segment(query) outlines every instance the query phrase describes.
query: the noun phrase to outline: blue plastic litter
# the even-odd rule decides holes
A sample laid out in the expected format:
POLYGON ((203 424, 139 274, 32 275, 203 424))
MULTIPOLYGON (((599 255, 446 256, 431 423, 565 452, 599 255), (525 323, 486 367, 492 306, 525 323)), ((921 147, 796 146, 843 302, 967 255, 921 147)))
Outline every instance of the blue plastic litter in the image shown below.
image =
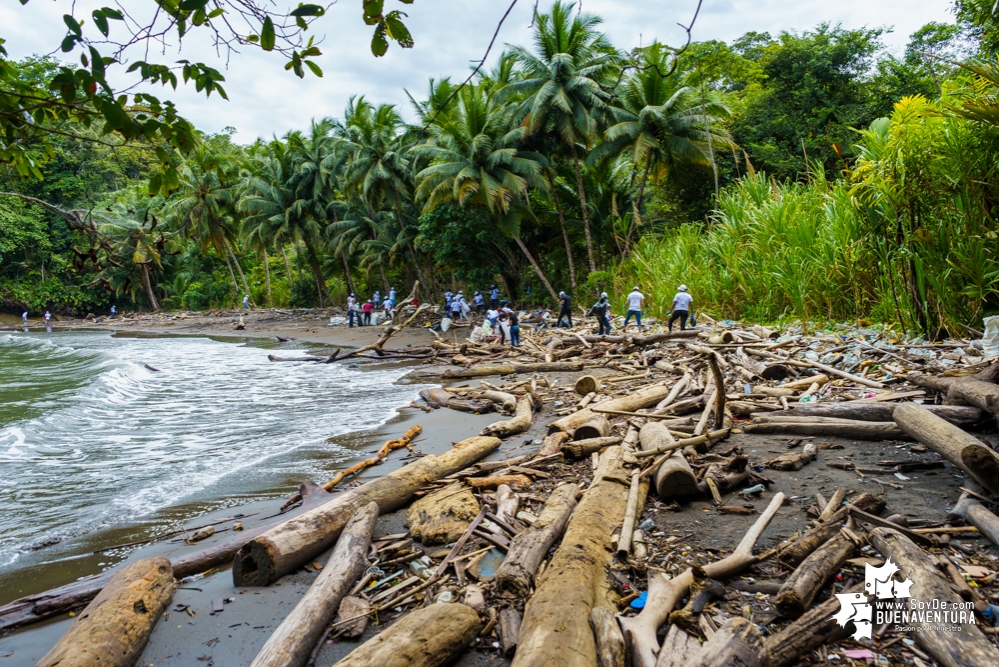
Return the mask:
POLYGON ((999 626, 999 606, 994 605, 990 604, 987 609, 983 612, 983 616, 994 626, 999 626))
POLYGON ((643 609, 646 603, 647 597, 647 592, 643 592, 630 603, 630 607, 634 609, 643 609))

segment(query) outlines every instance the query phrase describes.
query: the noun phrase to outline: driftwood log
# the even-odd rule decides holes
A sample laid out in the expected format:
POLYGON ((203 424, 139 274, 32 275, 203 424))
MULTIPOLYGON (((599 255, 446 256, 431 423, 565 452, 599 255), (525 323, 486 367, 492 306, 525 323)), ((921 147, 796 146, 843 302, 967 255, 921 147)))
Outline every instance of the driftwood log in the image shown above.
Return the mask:
POLYGON ((906 403, 897 406, 894 411, 894 418, 899 427, 911 437, 939 453, 994 494, 999 494, 999 455, 976 438, 919 405, 912 403, 906 403))
POLYGON ((513 418, 491 424, 483 429, 480 436, 493 436, 501 438, 509 437, 523 432, 529 429, 531 425, 533 416, 531 396, 523 396, 518 399, 515 414, 513 418))
POLYGON ((769 667, 769 657, 760 632, 752 622, 742 617, 733 617, 723 624, 708 640, 688 664, 689 667, 769 667))
POLYGON ((795 421, 772 421, 754 422, 744 425, 745 432, 749 433, 783 435, 800 435, 823 436, 851 438, 865 440, 885 440, 902 439, 904 435, 901 429, 893 422, 865 422, 857 420, 843 420, 839 422, 816 421, 821 418, 807 418, 803 417, 795 421))
POLYGON ((497 587, 501 590, 509 590, 518 595, 527 596, 534 585, 534 576, 550 549, 562 535, 576 506, 576 497, 580 488, 575 484, 562 484, 554 490, 546 502, 540 514, 533 524, 513 538, 505 559, 496 572, 497 587))
MULTIPOLYGON (((685 497, 698 493, 696 477, 680 450, 676 449, 659 464, 653 475, 654 486, 658 497, 662 500, 677 497, 685 497)), ((647 451, 659 451, 660 447, 676 442, 666 427, 657 422, 649 422, 642 426, 639 433, 639 438, 642 450, 647 451)))
POLYGON ((999 518, 978 501, 964 493, 950 513, 963 519, 968 523, 978 528, 979 532, 994 544, 999 546, 999 518))
POLYGON ((335 667, 437 667, 448 663, 465 651, 482 627, 478 613, 462 603, 432 604, 424 608, 409 613, 335 663, 335 667))
POLYGON ((580 377, 574 382, 574 391, 581 396, 585 396, 590 393, 595 393, 601 391, 602 385, 599 379, 590 375, 585 375, 580 377))
POLYGON ((577 372, 583 369, 583 362, 556 362, 548 363, 541 362, 537 363, 518 363, 487 365, 478 365, 468 368, 447 370, 443 373, 443 377, 452 378, 464 378, 483 377, 495 375, 505 375, 517 373, 564 372, 577 372))
POLYGON ((606 437, 610 435, 611 429, 610 423, 606 417, 600 414, 596 414, 574 430, 573 437, 575 441, 606 437))
MULTIPOLYGON (((655 667, 656 655, 660 648, 657 638, 657 630, 666 620, 678 601, 685 596, 693 580, 693 570, 689 568, 671 580, 666 573, 649 567, 649 584, 646 605, 637 616, 625 618, 619 618, 628 646, 632 667, 655 667)), ((747 531, 733 553, 722 559, 703 566, 704 572, 713 579, 721 579, 731 577, 758 560, 752 552, 756 543, 786 498, 783 493, 776 493, 767 508, 747 531)))
MULTIPOLYGON (((790 417, 804 416, 809 417, 826 417, 875 422, 889 422, 894 420, 893 413, 898 404, 883 402, 869 402, 862 400, 837 403, 811 403, 794 405, 789 413, 790 417)), ((924 408, 953 424, 964 427, 972 426, 982 421, 987 413, 976 407, 945 405, 923 405, 924 408)))
POLYGON ((504 657, 508 658, 512 656, 517 646, 521 623, 521 616, 515 609, 507 607, 499 611, 498 624, 497 628, 500 640, 500 647, 501 653, 504 657))
MULTIPOLYGON (((603 409, 626 411, 633 411, 655 405, 669 395, 670 389, 666 385, 658 384, 642 388, 625 396, 604 401, 598 405, 603 409)), ((549 426, 549 432, 562 431, 572 432, 597 413, 589 409, 584 409, 552 422, 549 426)))
POLYGON ((850 535, 841 530, 808 556, 785 581, 775 599, 778 612, 786 617, 797 618, 808 609, 821 589, 835 576, 846 561, 855 554, 859 546, 850 535))
POLYGON ((701 645, 698 639, 672 624, 668 630, 659 653, 655 667, 687 667, 696 654, 701 650, 701 645))
MULTIPOLYGON (((839 533, 842 525, 849 518, 849 509, 845 507, 835 511, 829 518, 792 541, 777 546, 778 559, 796 568, 813 552, 820 546, 839 533)), ((868 493, 862 493, 851 500, 851 505, 873 514, 883 511, 886 503, 883 497, 868 493)))
MULTIPOLYGON (((856 629, 851 621, 844 628, 837 623, 834 616, 841 608, 839 598, 831 597, 786 626, 778 633, 767 638, 764 643, 770 658, 769 667, 787 667, 799 663, 805 655, 825 643, 838 641, 854 633, 856 629)), ((863 582, 843 591, 843 593, 861 593, 863 589, 863 582)))
POLYGON ((508 485, 498 485, 496 493, 496 517, 509 526, 514 526, 517 524, 516 515, 518 510, 520 498, 508 485))
MULTIPOLYGON (((995 384, 995 379, 987 381, 978 377, 940 377, 918 372, 910 372, 906 377, 914 384, 945 393, 949 403, 976 406, 991 413, 995 416, 999 416, 999 384, 995 384)), ((991 370, 987 369, 983 372, 995 373, 991 370)), ((982 377, 992 377, 990 374, 982 377)))
POLYGON ((344 491, 339 496, 272 529, 252 540, 240 549, 233 563, 233 579, 236 586, 267 585, 311 560, 330 547, 336 540, 353 512, 371 502, 376 502, 383 513, 396 510, 410 502, 416 491, 428 483, 459 471, 483 458, 497 449, 501 443, 498 438, 478 436, 459 442, 450 450, 440 455, 427 456, 358 487, 344 491))
MULTIPOLYGON (((889 528, 878 527, 871 530, 870 537, 871 544, 882 554, 891 557, 912 584, 909 591, 913 599, 929 601, 933 600, 946 601, 950 610, 952 603, 962 602, 947 580, 930 561, 928 556, 923 550, 902 534, 889 528)), ((961 632, 932 632, 932 622, 928 623, 916 618, 909 621, 908 626, 930 630, 910 632, 912 639, 938 662, 945 667, 967 667, 999 664, 999 652, 976 626, 963 625, 961 632)), ((958 625, 957 620, 946 625, 958 625)))
POLYGON ((469 488, 463 485, 448 485, 417 500, 406 511, 406 524, 409 528, 411 537, 426 545, 445 544, 453 542, 460 538, 481 510, 478 500, 469 488))
POLYGON ((370 503, 356 511, 345 527, 329 559, 317 578, 291 612, 271 635, 251 663, 251 667, 302 667, 341 603, 367 565, 367 553, 375 523, 379 515, 379 507, 374 503, 370 503))
POLYGON ((612 532, 620 526, 625 514, 631 477, 625 470, 622 447, 615 446, 607 449, 602 456, 592 484, 586 492, 573 513, 561 543, 543 574, 538 580, 536 591, 526 604, 517 651, 513 660, 513 667, 532 667, 536 665, 561 665, 565 667, 592 667, 597 661, 596 643, 590 625, 590 613, 595 606, 616 610, 606 575, 613 555, 606 549, 612 532))
POLYGON ((78 617, 66 632, 36 664, 48 667, 131 667, 139 658, 161 614, 169 605, 177 586, 169 561, 163 558, 148 558, 133 563, 116 574, 78 617))
MULTIPOLYGON (((580 440, 571 442, 566 442, 561 447, 561 451, 568 457, 576 459, 584 458, 589 456, 595 452, 599 452, 607 447, 618 444, 622 441, 623 438, 612 436, 580 440)), ((547 438, 554 438, 561 434, 557 433, 547 436, 547 438)), ((561 433, 567 437, 567 434, 561 433)))
POLYGON ((625 641, 615 618, 614 612, 605 607, 596 607, 591 610, 590 621, 593 630, 597 653, 597 666, 602 667, 625 667, 625 641))

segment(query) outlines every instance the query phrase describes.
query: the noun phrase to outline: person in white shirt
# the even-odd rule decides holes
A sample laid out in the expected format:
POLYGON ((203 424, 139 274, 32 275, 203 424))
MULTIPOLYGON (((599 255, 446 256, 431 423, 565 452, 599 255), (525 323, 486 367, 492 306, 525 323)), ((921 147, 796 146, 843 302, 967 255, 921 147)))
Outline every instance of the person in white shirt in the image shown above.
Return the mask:
POLYGON ((354 324, 355 314, 357 311, 357 304, 355 295, 352 292, 347 299, 347 308, 348 314, 349 328, 353 328, 354 324))
POLYGON ((22 314, 22 323, 25 325, 29 324, 28 323, 28 313, 29 312, 25 311, 22 314))
POLYGON ((644 296, 639 290, 636 285, 627 297, 628 307, 624 323, 623 328, 627 329, 631 316, 635 317, 639 331, 642 331, 642 324, 641 320, 644 309, 644 296))
POLYGON ((668 328, 671 332, 674 321, 679 318, 681 330, 685 330, 691 304, 693 300, 691 295, 687 291, 686 285, 680 285, 678 293, 675 296, 671 308, 672 314, 668 321, 668 328))

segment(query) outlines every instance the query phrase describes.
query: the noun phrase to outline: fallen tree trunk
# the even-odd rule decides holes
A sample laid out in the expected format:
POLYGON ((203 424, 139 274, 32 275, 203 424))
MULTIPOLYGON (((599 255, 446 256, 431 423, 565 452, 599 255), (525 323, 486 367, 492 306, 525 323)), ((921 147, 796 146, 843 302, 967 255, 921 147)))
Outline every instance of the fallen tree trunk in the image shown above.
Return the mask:
POLYGON ((233 566, 233 578, 235 586, 268 585, 322 553, 338 538, 344 526, 354 511, 370 502, 377 503, 382 513, 393 511, 405 505, 412 500, 414 493, 428 483, 459 471, 483 458, 497 449, 502 442, 497 438, 478 436, 459 442, 450 450, 440 455, 427 456, 358 487, 347 490, 323 505, 300 515, 266 532, 242 547, 236 556, 233 566))
POLYGON ((600 414, 596 414, 574 430, 573 439, 577 441, 605 437, 609 436, 611 429, 610 424, 606 417, 600 414))
POLYGON ((978 528, 979 532, 994 544, 999 546, 999 518, 979 502, 964 493, 950 513, 963 519, 968 523, 978 528))
POLYGON ((335 663, 335 667, 437 667, 448 663, 465 651, 482 627, 478 614, 472 608, 460 603, 433 604, 409 613, 335 663))
POLYGON ((523 396, 517 400, 516 412, 513 418, 491 424, 483 429, 480 436, 492 436, 504 438, 521 433, 528 430, 531 426, 533 415, 532 404, 530 396, 523 396))
MULTIPOLYGON (((561 450, 567 457, 578 459, 587 457, 594 452, 598 452, 609 446, 618 444, 622 441, 622 437, 608 436, 575 441, 573 442, 567 442, 561 446, 561 450)), ((556 437, 559 433, 546 436, 549 438, 556 437)))
MULTIPOLYGON (((961 598, 953 591, 949 583, 930 561, 926 553, 919 547, 899 532, 891 529, 878 527, 871 530, 870 537, 871 544, 882 554, 890 557, 913 583, 909 591, 913 599, 946 601, 948 609, 957 609, 952 604, 962 602, 961 598)), ((935 632, 932 623, 913 618, 906 624, 917 629, 909 633, 916 643, 944 667, 968 667, 999 664, 999 652, 977 627, 964 625, 961 632, 935 632)), ((946 625, 960 625, 956 620, 946 625)))
POLYGON ((743 617, 735 617, 730 619, 713 634, 688 664, 689 667, 769 667, 769 657, 760 632, 753 623, 743 617))
MULTIPOLYGON (((788 415, 793 418, 798 416, 839 418, 875 422, 886 422, 893 421, 893 411, 899 404, 880 402, 848 401, 840 403, 811 403, 794 405, 788 415)), ((922 405, 925 409, 957 426, 971 426, 982 421, 985 416, 984 411, 976 407, 941 405, 922 405)))
POLYGON ((339 472, 329 481, 322 486, 323 490, 330 491, 345 478, 355 474, 368 467, 381 464, 392 450, 408 447, 412 451, 412 440, 419 436, 422 431, 422 426, 414 425, 400 438, 390 440, 383 444, 374 457, 361 461, 347 469, 339 472))
POLYGON ((793 360, 785 360, 783 364, 804 368, 817 368, 831 375, 835 375, 859 384, 878 389, 885 389, 886 385, 882 383, 859 376, 851 374, 831 366, 814 361, 805 362, 793 360))
POLYGON ((595 607, 591 610, 590 619, 597 650, 597 667, 625 667, 625 641, 615 618, 614 612, 605 607, 595 607))
POLYGON ((912 372, 906 375, 910 381, 918 385, 946 393, 949 402, 980 407, 995 416, 999 417, 999 384, 972 377, 937 377, 918 372, 912 372))
POLYGON ((47 667, 131 667, 139 659, 153 629, 163 611, 169 606, 177 586, 169 561, 163 558, 147 558, 132 564, 117 573, 79 616, 56 643, 36 664, 47 667))
MULTIPOLYGON (((662 384, 657 384, 646 387, 622 397, 600 402, 599 407, 603 409, 626 411, 633 411, 654 405, 666 398, 670 393, 670 388, 662 384)), ((552 422, 549 426, 549 433, 560 431, 572 432, 588 420, 597 414, 592 409, 584 409, 552 422)))
POLYGON ((517 373, 556 372, 574 372, 583 370, 583 362, 579 362, 523 363, 514 363, 498 365, 479 365, 464 369, 452 369, 444 372, 442 377, 453 378, 465 378, 484 377, 494 375, 505 375, 517 373))
POLYGON ((358 510, 347 524, 328 561, 305 595, 269 638, 251 663, 251 667, 302 667, 344 598, 367 565, 367 553, 375 523, 379 515, 378 505, 370 503, 358 510))
MULTIPOLYGON (((637 616, 619 619, 628 644, 633 667, 654 667, 656 663, 656 654, 659 649, 657 630, 666 620, 678 601, 685 596, 693 580, 693 570, 689 568, 671 580, 664 571, 650 569, 648 594, 645 606, 637 616)), ((733 553, 725 558, 703 566, 705 574, 715 580, 730 577, 757 561, 752 551, 756 543, 786 498, 783 493, 776 493, 767 508, 748 530, 733 553)))
POLYGON ((803 417, 801 421, 774 421, 770 422, 750 423, 743 426, 744 431, 748 433, 784 435, 805 435, 839 437, 866 440, 895 440, 904 438, 903 431, 893 422, 864 422, 844 423, 848 420, 838 423, 810 421, 803 417))
POLYGON ((993 493, 999 495, 999 455, 976 438, 919 405, 912 403, 906 403, 897 406, 894 411, 894 419, 901 429, 911 437, 937 452, 993 493))
MULTIPOLYGON (((838 641, 854 633, 856 629, 850 621, 843 627, 838 624, 834 616, 840 609, 841 604, 838 598, 832 597, 821 604, 813 608, 791 623, 778 633, 769 637, 763 643, 770 657, 769 667, 789 667, 800 662, 804 656, 823 644, 838 641)), ((844 594, 863 592, 863 582, 843 591, 844 594)))
MULTIPOLYGON (((660 463, 653 474, 654 487, 660 500, 665 500, 675 497, 683 497, 698 494, 697 480, 690 466, 679 449, 674 449, 672 454, 660 463)), ((648 422, 640 429, 639 438, 641 448, 646 451, 658 451, 662 447, 676 442, 666 427, 657 422, 648 422)))
POLYGON ((797 618, 809 608, 817 595, 830 579, 835 576, 843 565, 860 547, 848 534, 841 530, 806 558, 785 581, 775 599, 778 612, 785 617, 797 618))
MULTIPOLYGON (((61 614, 85 604, 92 600, 119 571, 110 570, 67 585, 18 599, 0 608, 0 631, 28 625, 61 614)), ((171 560, 175 578, 181 578, 223 565, 231 561, 238 550, 249 541, 271 529, 275 524, 284 522, 288 518, 279 518, 251 530, 244 530, 228 540, 171 560)), ((299 495, 303 497, 302 506, 288 513, 289 518, 326 502, 331 498, 330 494, 308 480, 299 486, 299 495)))
POLYGON ((642 336, 620 335, 608 335, 604 336, 594 335, 582 335, 571 337, 550 337, 542 340, 542 345, 548 345, 553 341, 557 341, 556 346, 567 344, 575 344, 584 342, 591 343, 625 343, 639 346, 643 346, 678 338, 696 338, 699 333, 695 328, 682 331, 664 332, 642 336))
MULTIPOLYGON (((797 567, 816 549, 839 533, 842 525, 849 518, 849 508, 845 507, 834 512, 828 520, 809 530, 793 541, 782 544, 776 548, 779 559, 793 567, 797 567)), ((863 493, 851 500, 851 505, 873 514, 883 511, 885 507, 885 501, 882 497, 869 493, 863 493)))
POLYGON ((517 649, 512 667, 532 667, 536 665, 560 665, 566 667, 591 667, 597 663, 596 645, 589 621, 592 609, 596 607, 615 609, 606 572, 611 563, 612 554, 606 549, 612 532, 621 524, 625 514, 631 478, 623 466, 623 451, 621 447, 610 447, 600 458, 600 465, 594 476, 594 480, 573 513, 560 545, 537 584, 537 589, 526 605, 517 649))
POLYGON ((509 526, 513 526, 517 524, 516 516, 519 505, 519 496, 507 485, 498 485, 496 495, 496 517, 509 526))

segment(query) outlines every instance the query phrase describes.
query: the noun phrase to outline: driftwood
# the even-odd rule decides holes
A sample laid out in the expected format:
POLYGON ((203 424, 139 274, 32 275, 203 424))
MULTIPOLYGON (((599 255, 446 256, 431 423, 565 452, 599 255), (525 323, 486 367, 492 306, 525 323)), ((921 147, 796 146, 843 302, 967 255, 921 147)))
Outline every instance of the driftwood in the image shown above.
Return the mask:
POLYGON ((521 616, 514 608, 504 608, 499 612, 498 621, 498 632, 500 640, 500 647, 501 653, 504 657, 508 658, 513 655, 517 645, 521 624, 521 616))
POLYGON ((896 422, 908 435, 939 453, 994 494, 999 494, 999 455, 976 438, 919 405, 907 402, 896 407, 893 414, 896 422))
POLYGON ((831 375, 835 375, 842 378, 847 379, 855 383, 878 389, 886 389, 885 384, 846 372, 831 366, 814 361, 802 362, 803 361, 786 360, 784 364, 805 368, 817 368, 831 375))
POLYGON ((571 437, 568 433, 562 432, 558 432, 547 435, 543 440, 541 447, 536 455, 540 457, 550 456, 558 453, 563 450, 563 446, 571 437))
MULTIPOLYGON (((625 396, 601 402, 599 406, 604 409, 631 411, 652 406, 666 398, 670 392, 669 388, 662 384, 658 384, 642 388, 625 396)), ((562 431, 572 432, 597 413, 589 409, 584 409, 552 422, 549 426, 549 432, 562 431)))
MULTIPOLYGON (((591 454, 602 450, 609 446, 619 444, 623 438, 613 436, 580 440, 572 442, 567 442, 561 446, 561 450, 567 457, 578 459, 587 457, 591 454)), ((560 435, 560 434, 568 438, 567 434, 561 433, 551 434, 547 438, 554 438, 560 435)))
POLYGON ((371 604, 366 600, 359 597, 348 596, 343 598, 338 608, 337 615, 334 621, 339 635, 344 638, 357 638, 363 635, 367 627, 371 610, 371 604))
MULTIPOLYGON (((830 417, 875 422, 885 422, 894 421, 893 412, 897 404, 882 402, 869 402, 860 400, 837 403, 818 403, 796 404, 788 414, 792 417, 802 416, 813 417, 830 417)), ((985 418, 985 412, 979 408, 975 407, 944 405, 923 405, 924 408, 955 425, 966 427, 979 423, 985 418)))
POLYGON ((466 530, 472 521, 480 512, 479 502, 468 487, 456 485, 449 485, 417 500, 407 510, 406 523, 413 538, 427 545, 444 544, 456 541, 466 530))
POLYGON ((999 416, 999 384, 974 377, 938 377, 916 372, 910 372, 907 376, 910 381, 917 385, 946 393, 949 403, 976 406, 991 413, 995 416, 999 416))
POLYGON ((626 559, 630 553, 635 530, 637 515, 637 508, 639 499, 641 480, 640 470, 636 469, 632 471, 631 482, 625 516, 622 524, 617 553, 619 559, 626 559))
MULTIPOLYGON (((658 466, 653 475, 655 489, 660 501, 675 497, 684 497, 698 493, 696 477, 679 449, 675 449, 670 456, 666 457, 658 466)), ((641 427, 639 437, 641 446, 644 451, 658 451, 662 447, 676 442, 666 427, 656 422, 650 422, 641 427)))
POLYGON ((979 532, 994 544, 999 546, 999 518, 979 502, 966 494, 963 494, 960 500, 951 511, 952 514, 963 519, 968 523, 978 528, 979 532))
POLYGON ((816 596, 831 578, 835 576, 846 561, 855 554, 859 546, 850 535, 841 530, 807 557, 788 578, 784 583, 775 600, 778 612, 787 617, 796 618, 805 612, 810 607, 816 596))
MULTIPOLYGON (((693 571, 689 568, 671 580, 664 571, 650 568, 648 595, 645 606, 639 614, 633 617, 619 619, 629 647, 633 667, 654 667, 659 646, 656 634, 658 629, 665 621, 677 602, 685 596, 693 579, 693 571)), ((757 561, 752 551, 756 543, 786 498, 783 493, 776 493, 767 508, 747 531, 734 552, 725 558, 703 566, 704 573, 715 580, 730 577, 757 561)))
POLYGON ((516 412, 513 418, 491 424, 483 429, 480 435, 485 436, 493 436, 503 438, 522 433, 530 428, 533 416, 531 397, 527 396, 523 396, 517 402, 516 412))
POLYGON ((609 447, 601 457, 593 482, 574 511, 561 544, 537 584, 536 591, 526 604, 518 648, 513 660, 514 667, 557 664, 567 667, 592 667, 597 661, 596 643, 589 622, 591 610, 595 607, 615 608, 606 574, 612 554, 605 548, 611 534, 623 520, 626 509, 630 478, 623 466, 623 451, 621 447, 609 447))
POLYGON ((701 644, 696 638, 673 624, 669 628, 659 653, 655 667, 686 667, 694 657, 701 649, 701 644))
POLYGON ((507 525, 512 526, 517 525, 516 516, 519 505, 519 496, 507 485, 498 485, 496 495, 496 517, 507 525))
POLYGON ((317 578, 291 612, 271 635, 251 663, 251 667, 302 667, 339 606, 367 565, 367 553, 375 523, 379 515, 379 507, 374 503, 370 503, 356 511, 345 527, 329 559, 317 578))
POLYGON ((547 363, 542 362, 538 363, 515 363, 491 365, 478 365, 463 369, 452 369, 444 372, 442 377, 451 378, 464 378, 485 377, 495 375, 505 375, 517 373, 562 372, 575 372, 583 369, 583 362, 557 362, 547 363))
MULTIPOLYGON (((809 530, 794 540, 777 546, 777 552, 780 560, 794 567, 799 565, 814 551, 820 546, 839 533, 842 525, 849 516, 849 508, 845 507, 835 511, 828 520, 809 530)), ((883 511, 885 506, 885 498, 869 493, 863 493, 852 499, 850 504, 870 513, 877 513, 883 511)))
MULTIPOLYGON (((856 629, 851 620, 844 628, 836 622, 834 616, 840 609, 841 604, 838 598, 832 597, 810 610, 776 634, 769 637, 763 643, 770 657, 769 667, 789 667, 800 662, 802 657, 823 644, 839 641, 854 633, 856 629)), ((843 593, 859 593, 863 591, 863 582, 843 591, 843 593)))
POLYGON ((615 618, 614 612, 605 607, 594 607, 590 614, 590 621, 593 631, 597 654, 597 666, 602 667, 625 667, 625 641, 615 618))
POLYGON ((689 446, 695 446, 726 438, 732 430, 728 428, 726 428, 691 438, 687 438, 671 442, 665 442, 654 449, 645 450, 634 453, 638 459, 660 455, 680 449, 681 450, 689 446))
POLYGON ((591 393, 596 393, 600 391, 602 387, 602 385, 599 379, 590 375, 585 375, 578 378, 574 384, 574 390, 581 396, 585 396, 591 393))
POLYGON ((501 445, 499 438, 481 437, 470 438, 458 443, 450 450, 440 455, 427 456, 358 487, 347 490, 323 505, 300 515, 268 531, 244 545, 236 556, 233 567, 233 579, 236 586, 267 585, 319 555, 335 542, 353 512, 370 502, 376 502, 382 513, 397 510, 412 500, 414 493, 428 483, 463 469, 490 454, 501 445))
POLYGON ((800 452, 787 452, 767 461, 765 467, 776 470, 791 471, 795 471, 800 469, 813 460, 812 454, 807 452, 802 451, 800 452))
POLYGON ((131 667, 139 658, 161 614, 169 605, 177 586, 169 561, 163 558, 147 558, 132 564, 117 573, 56 643, 36 664, 48 667, 131 667))
POLYGON ((769 657, 760 632, 753 623, 743 617, 732 617, 713 634, 689 663, 689 667, 768 667, 769 657))
POLYGON ((719 582, 707 576, 701 567, 697 566, 692 568, 693 578, 689 587, 688 602, 683 609, 677 610, 670 613, 668 622, 672 625, 677 625, 686 630, 696 631, 699 625, 698 620, 699 615, 710 602, 724 597, 726 591, 724 586, 719 582))
POLYGON ((366 468, 382 463, 390 451, 404 447, 408 448, 412 451, 412 440, 419 436, 422 431, 422 426, 414 425, 400 438, 390 440, 384 443, 373 458, 361 461, 347 469, 339 472, 329 481, 322 486, 323 490, 330 491, 346 477, 356 474, 366 468))
MULTIPOLYGON (((928 555, 914 543, 895 529, 877 527, 870 532, 870 543, 881 553, 890 557, 912 583, 910 593, 913 599, 946 601, 949 610, 952 604, 962 601, 952 589, 949 583, 930 561, 928 555)), ((938 662, 945 667, 967 667, 999 664, 999 652, 976 626, 964 626, 961 632, 932 632, 932 621, 928 624, 916 618, 909 621, 909 626, 931 630, 910 632, 912 639, 938 662)), ((946 625, 958 625, 958 621, 954 620, 946 625)))
POLYGON ((562 535, 576 506, 576 496, 580 488, 574 484, 564 484, 557 487, 546 502, 542 511, 533 524, 513 538, 507 556, 496 572, 496 580, 499 590, 509 590, 518 595, 527 596, 534 583, 534 576, 549 550, 562 535))
POLYGON ((354 650, 334 665, 338 667, 434 667, 446 664, 465 651, 482 627, 478 614, 468 606, 458 603, 445 604, 432 604, 427 607, 411 612, 354 650))
POLYGON ((471 477, 466 479, 465 483, 474 488, 482 489, 493 488, 497 488, 502 485, 506 485, 518 488, 521 488, 530 485, 531 479, 525 475, 521 474, 514 474, 510 475, 502 475, 490 477, 471 477))
POLYGON ((607 418, 600 414, 596 414, 574 430, 573 436, 573 440, 577 441, 605 437, 609 436, 611 431, 611 427, 607 418))
POLYGON ((843 420, 837 423, 830 422, 814 421, 819 418, 802 418, 798 421, 775 421, 755 422, 744 425, 744 430, 748 433, 786 435, 805 435, 839 437, 868 440, 895 440, 905 438, 902 430, 893 422, 867 422, 851 420, 843 420))

